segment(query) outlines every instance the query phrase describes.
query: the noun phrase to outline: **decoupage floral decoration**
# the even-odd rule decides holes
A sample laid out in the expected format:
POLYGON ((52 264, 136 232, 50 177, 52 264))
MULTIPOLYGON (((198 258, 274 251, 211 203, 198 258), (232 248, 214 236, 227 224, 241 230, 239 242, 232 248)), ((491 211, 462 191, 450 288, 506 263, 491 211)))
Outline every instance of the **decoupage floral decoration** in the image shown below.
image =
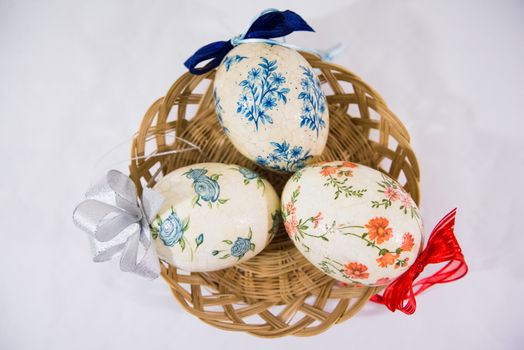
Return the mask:
POLYGON ((467 273, 467 266, 453 231, 455 210, 451 212, 435 227, 425 248, 419 256, 422 243, 422 222, 416 205, 406 191, 395 181, 377 170, 347 161, 334 161, 310 165, 298 171, 289 179, 282 194, 281 211, 285 228, 290 238, 311 263, 343 285, 349 283, 353 286, 387 286, 383 294, 374 296, 371 300, 385 304, 391 311, 398 310, 410 314, 415 310, 415 295, 435 284, 459 279, 467 273), (417 277, 427 264, 446 263, 442 269, 429 277, 416 281, 417 277))

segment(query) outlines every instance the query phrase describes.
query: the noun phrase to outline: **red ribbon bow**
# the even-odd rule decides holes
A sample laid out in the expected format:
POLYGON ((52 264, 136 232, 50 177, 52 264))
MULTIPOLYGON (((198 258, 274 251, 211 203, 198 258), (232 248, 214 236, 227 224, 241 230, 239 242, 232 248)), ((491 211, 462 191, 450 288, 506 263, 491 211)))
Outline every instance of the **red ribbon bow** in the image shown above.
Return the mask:
POLYGON ((468 268, 460 247, 454 234, 454 228, 456 212, 456 207, 442 219, 435 227, 432 232, 425 248, 409 269, 385 289, 383 295, 375 295, 369 300, 383 304, 392 311, 399 310, 407 314, 413 314, 416 309, 416 296, 435 284, 452 282, 461 278, 466 275, 468 268), (447 262, 447 264, 438 271, 432 275, 414 282, 428 264, 437 264, 447 262))

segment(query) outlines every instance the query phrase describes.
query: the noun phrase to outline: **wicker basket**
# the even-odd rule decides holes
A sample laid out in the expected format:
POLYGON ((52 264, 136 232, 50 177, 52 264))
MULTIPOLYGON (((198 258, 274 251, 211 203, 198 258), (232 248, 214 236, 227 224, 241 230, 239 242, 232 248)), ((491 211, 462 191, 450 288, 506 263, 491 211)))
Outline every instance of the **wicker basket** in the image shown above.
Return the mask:
MULTIPOLYGON (((162 262, 162 275, 171 288, 174 296, 186 310, 210 325, 227 330, 243 331, 262 337, 279 337, 288 335, 309 336, 323 332, 332 325, 347 320, 358 312, 378 289, 354 285, 342 286, 312 265, 299 253, 281 225, 275 239, 261 253, 244 263, 227 269, 205 273, 186 273, 162 262)), ((212 86, 215 71, 198 76, 186 73, 177 80, 164 97, 156 101, 147 112, 133 143, 130 173, 140 192, 143 186, 153 186, 158 177, 182 166, 205 161, 233 163, 250 168, 264 175, 280 193, 289 176, 264 170, 240 154, 227 139, 217 120, 212 99, 212 86), (188 147, 178 139, 172 138, 174 134, 199 146, 203 152, 194 151, 151 157, 143 157, 152 152, 161 152, 188 147)), ((381 96, 358 77, 342 67, 322 61, 312 55, 301 53, 317 71, 327 97, 330 115, 330 135, 321 160, 350 160, 379 169, 400 182, 418 204, 419 200, 419 170, 416 158, 409 144, 409 136, 404 126, 388 108, 381 96)))

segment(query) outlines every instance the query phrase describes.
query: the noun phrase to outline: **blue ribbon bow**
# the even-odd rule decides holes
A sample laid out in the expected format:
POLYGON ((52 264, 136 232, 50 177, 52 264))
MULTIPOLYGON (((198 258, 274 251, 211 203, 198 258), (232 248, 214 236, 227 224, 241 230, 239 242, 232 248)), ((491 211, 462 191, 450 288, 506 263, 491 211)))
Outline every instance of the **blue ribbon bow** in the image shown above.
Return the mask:
MULTIPOLYGON (((253 21, 248 30, 244 33, 228 41, 219 41, 211 43, 197 50, 191 57, 186 60, 184 64, 192 74, 200 75, 208 72, 219 65, 228 52, 241 43, 245 42, 249 39, 266 39, 283 37, 295 31, 315 31, 299 15, 294 12, 289 10, 281 11, 270 9, 265 11, 253 21), (197 65, 211 59, 208 63, 201 68, 197 68, 197 65)), ((264 42, 279 43, 270 40, 260 40, 260 42, 264 42)))

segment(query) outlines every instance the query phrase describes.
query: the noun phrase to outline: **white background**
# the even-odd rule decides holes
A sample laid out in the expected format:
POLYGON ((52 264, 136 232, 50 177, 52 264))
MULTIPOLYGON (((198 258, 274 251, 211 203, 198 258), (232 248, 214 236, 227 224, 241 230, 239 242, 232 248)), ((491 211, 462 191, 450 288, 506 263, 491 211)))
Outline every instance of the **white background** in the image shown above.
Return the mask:
POLYGON ((0 0, 0 214, 0 349, 302 349, 523 349, 524 343, 522 331, 523 289, 524 141, 522 103, 524 99, 524 5, 522 1, 234 1, 28 1, 0 0), (347 48, 335 61, 355 71, 380 92, 407 126, 420 161, 423 216, 428 229, 451 208, 459 206, 456 231, 470 266, 469 276, 455 283, 434 288, 420 297, 418 311, 410 317, 370 305, 352 319, 316 337, 268 340, 217 330, 182 311, 161 279, 151 282, 119 272, 117 263, 92 264, 85 235, 73 226, 70 215, 89 184, 96 161, 113 146, 132 137, 147 107, 185 70, 182 63, 197 48, 212 41, 227 39, 241 32, 257 12, 267 7, 290 8, 302 15, 318 32, 291 35, 290 42, 323 49, 341 41, 347 48))

